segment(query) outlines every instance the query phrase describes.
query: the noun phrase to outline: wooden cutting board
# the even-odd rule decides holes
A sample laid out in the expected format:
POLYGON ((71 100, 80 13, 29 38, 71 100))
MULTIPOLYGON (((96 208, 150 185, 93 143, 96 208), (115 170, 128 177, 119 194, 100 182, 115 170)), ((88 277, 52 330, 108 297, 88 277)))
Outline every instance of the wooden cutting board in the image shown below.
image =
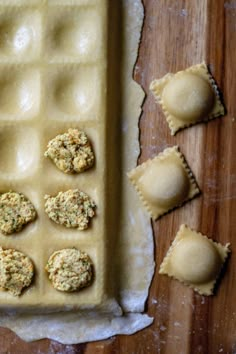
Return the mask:
POLYGON ((215 296, 209 298, 201 296, 177 282, 156 273, 153 280, 147 305, 147 313, 156 319, 152 326, 132 336, 118 336, 105 341, 80 345, 66 346, 47 340, 26 344, 8 330, 0 329, 0 353, 17 354, 55 353, 70 354, 80 353, 93 354, 152 354, 156 353, 171 354, 236 354, 236 348, 236 269, 236 143, 236 86, 236 1, 210 0, 143 0, 146 14, 140 51, 134 77, 143 87, 147 94, 140 123, 142 152, 140 162, 154 156, 167 146, 179 145, 194 173, 200 186, 202 193, 200 197, 164 217, 153 224, 156 246, 155 257, 158 270, 160 264, 181 223, 185 223, 214 239, 223 243, 231 242, 232 254, 225 273, 215 296), (172 137, 162 112, 150 94, 148 88, 151 80, 162 76, 169 71, 173 72, 203 61, 207 62, 222 92, 227 112, 227 116, 185 130, 172 137))

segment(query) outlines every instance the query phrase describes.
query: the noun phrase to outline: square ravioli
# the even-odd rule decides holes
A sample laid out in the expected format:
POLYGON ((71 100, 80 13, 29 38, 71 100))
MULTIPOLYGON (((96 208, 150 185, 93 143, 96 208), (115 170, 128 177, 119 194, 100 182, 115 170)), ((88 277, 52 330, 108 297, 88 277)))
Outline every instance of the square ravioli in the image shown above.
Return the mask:
POLYGON ((208 70, 207 66, 204 62, 199 64, 178 72, 175 74, 169 73, 160 79, 151 81, 150 89, 161 106, 165 115, 171 131, 171 135, 175 135, 175 133, 181 129, 185 128, 203 121, 208 121, 224 114, 224 107, 220 100, 218 89, 214 80, 208 70))
POLYGON ((145 162, 129 172, 128 176, 132 183, 135 187, 145 207, 153 219, 156 219, 173 209, 180 206, 185 202, 195 197, 200 191, 193 175, 183 155, 179 150, 178 145, 170 148, 166 148, 163 152, 157 155, 156 157, 145 162))
POLYGON ((217 243, 202 234, 192 230, 187 225, 181 225, 179 230, 160 267, 159 274, 165 274, 178 280, 193 289, 201 295, 212 295, 216 282, 219 277, 220 273, 230 251, 228 243, 224 246, 219 243, 217 243))

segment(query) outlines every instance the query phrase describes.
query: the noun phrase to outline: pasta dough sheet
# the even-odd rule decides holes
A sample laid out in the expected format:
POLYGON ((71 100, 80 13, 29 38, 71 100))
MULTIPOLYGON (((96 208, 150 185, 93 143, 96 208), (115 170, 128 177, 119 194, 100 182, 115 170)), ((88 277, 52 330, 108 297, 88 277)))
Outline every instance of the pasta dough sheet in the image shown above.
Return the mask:
MULTIPOLYGON (((112 60, 121 68, 117 74, 122 78, 120 88, 121 98, 110 97, 110 112, 122 102, 121 108, 113 117, 115 122, 107 128, 112 138, 112 129, 118 129, 121 143, 118 151, 112 151, 107 157, 111 172, 116 178, 117 182, 121 189, 115 190, 108 188, 113 197, 120 195, 117 209, 121 211, 119 215, 113 210, 107 230, 118 240, 114 246, 115 252, 111 255, 111 259, 116 259, 115 269, 121 276, 116 279, 118 300, 123 310, 122 316, 116 302, 111 298, 104 299, 99 312, 92 308, 85 311, 80 310, 71 312, 68 305, 66 313, 34 314, 17 314, 9 308, 8 313, 1 314, 0 325, 11 329, 24 340, 30 341, 45 338, 51 338, 66 344, 71 344, 102 339, 118 334, 131 334, 151 324, 153 320, 148 315, 139 313, 143 311, 154 269, 153 252, 153 236, 149 217, 139 206, 138 197, 127 179, 126 172, 135 167, 139 153, 139 142, 138 119, 140 115, 140 109, 144 96, 143 90, 132 80, 133 68, 136 59, 143 18, 143 7, 140 0, 122 0, 120 9, 113 8, 110 17, 110 22, 117 27, 110 31, 110 35, 119 37, 124 50, 117 53, 117 42, 109 40, 109 45, 116 48, 110 48, 112 60), (117 227, 117 233, 112 226, 114 219, 122 220, 117 227), (114 157, 114 153, 121 157, 119 163, 114 157), (136 276, 140 272, 144 274, 142 278, 136 276), (121 27, 123 31, 121 39, 119 34, 121 27), (122 58, 117 58, 122 51, 122 58), (122 20, 118 16, 122 16, 122 20)), ((112 175, 108 178, 112 182, 112 175)))

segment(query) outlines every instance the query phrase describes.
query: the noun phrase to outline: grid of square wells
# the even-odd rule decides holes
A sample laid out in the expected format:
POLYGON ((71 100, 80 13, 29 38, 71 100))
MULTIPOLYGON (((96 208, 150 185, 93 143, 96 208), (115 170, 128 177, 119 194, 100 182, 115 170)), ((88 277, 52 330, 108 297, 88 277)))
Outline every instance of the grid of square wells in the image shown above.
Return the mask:
POLYGON ((33 203, 38 213, 37 220, 27 226, 18 234, 7 237, 0 234, 0 245, 5 248, 15 248, 30 256, 35 264, 36 272, 34 283, 19 299, 5 292, 0 292, 0 306, 33 307, 51 307, 92 305, 100 303, 103 294, 104 280, 103 265, 105 261, 104 189, 105 171, 105 131, 106 59, 106 42, 105 38, 107 15, 107 0, 50 0, 46 1, 2 0, 0 4, 0 178, 0 192, 12 190, 24 193, 33 203), (74 246, 86 252, 91 256, 95 266, 95 280, 91 286, 77 293, 67 294, 54 290, 44 269, 49 256, 56 250, 74 246), (43 157, 48 141, 58 134, 66 131, 70 127, 84 130, 92 141, 96 159, 95 167, 81 174, 72 176, 61 173, 48 159, 43 157), (44 211, 44 194, 53 195, 71 188, 78 188, 90 195, 97 204, 97 215, 93 219, 89 229, 85 231, 64 228, 50 221, 44 211))

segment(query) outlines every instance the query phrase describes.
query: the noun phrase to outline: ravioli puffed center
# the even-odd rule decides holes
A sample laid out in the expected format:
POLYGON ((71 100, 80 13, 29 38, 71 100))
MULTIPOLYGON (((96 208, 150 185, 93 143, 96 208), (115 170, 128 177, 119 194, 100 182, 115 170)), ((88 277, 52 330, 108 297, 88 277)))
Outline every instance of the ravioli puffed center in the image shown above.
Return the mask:
POLYGON ((171 207, 176 206, 184 201, 188 193, 189 189, 189 180, 187 175, 183 167, 175 162, 156 161, 155 163, 148 167, 139 181, 144 197, 152 203, 158 206, 165 207, 171 207))
POLYGON ((185 281, 195 284, 199 284, 208 282, 214 280, 219 272, 221 265, 221 259, 219 254, 217 250, 212 243, 205 239, 196 238, 191 236, 187 238, 180 241, 178 245, 174 247, 171 257, 171 262, 172 268, 177 276, 185 281))
POLYGON ((170 114, 171 114, 179 119, 189 121, 202 119, 206 117, 210 112, 214 104, 214 93, 212 88, 209 82, 203 78, 197 75, 189 73, 181 73, 181 75, 177 75, 171 79, 169 83, 164 87, 162 99, 165 105, 170 114))

